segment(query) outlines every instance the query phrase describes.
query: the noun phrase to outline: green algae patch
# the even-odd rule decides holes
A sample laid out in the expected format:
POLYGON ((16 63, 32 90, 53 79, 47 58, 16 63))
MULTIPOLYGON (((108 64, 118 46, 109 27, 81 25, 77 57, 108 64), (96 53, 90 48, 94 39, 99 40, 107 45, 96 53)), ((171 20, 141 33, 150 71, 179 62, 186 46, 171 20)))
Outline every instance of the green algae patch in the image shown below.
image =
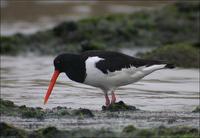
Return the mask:
POLYGON ((105 46, 106 47, 104 43, 99 42, 95 41, 96 42, 90 41, 84 41, 82 42, 81 43, 81 52, 84 52, 90 50, 105 50, 105 46))
POLYGON ((192 112, 196 113, 200 113, 200 105, 196 107, 192 112))
POLYGON ((68 137, 68 133, 67 135, 66 131, 61 131, 59 130, 55 127, 50 126, 50 127, 45 128, 34 131, 33 132, 29 134, 29 138, 37 137, 38 138, 64 138, 68 137))
POLYGON ((74 111, 73 114, 73 115, 83 117, 94 117, 94 115, 91 110, 87 109, 83 109, 81 108, 79 109, 74 111))
POLYGON ((195 128, 180 126, 181 127, 173 127, 167 128, 163 126, 160 126, 160 127, 152 129, 149 129, 153 132, 154 136, 166 137, 166 136, 170 137, 183 138, 195 138, 199 136, 199 130, 195 128))
POLYGON ((41 119, 43 118, 45 114, 42 108, 36 107, 38 108, 26 107, 25 105, 21 106, 18 106, 13 103, 13 102, 6 100, 0 99, 0 107, 1 115, 15 116, 19 116, 23 118, 36 118, 41 119))
POLYGON ((174 44, 168 45, 161 47, 155 49, 149 52, 143 54, 139 54, 137 55, 143 58, 150 59, 154 59, 167 61, 171 63, 175 64, 175 66, 189 68, 198 68, 199 66, 200 58, 199 54, 200 50, 200 46, 199 43, 191 44, 183 43, 179 43, 181 44, 174 44))
POLYGON ((129 14, 113 14, 104 16, 92 17, 85 19, 77 21, 68 21, 61 23, 53 28, 45 31, 41 31, 30 35, 26 35, 18 34, 10 36, 1 36, 0 42, 1 54, 8 54, 12 55, 17 54, 28 51, 35 52, 42 54, 54 54, 59 53, 64 51, 69 52, 78 52, 88 50, 117 49, 123 47, 127 47, 156 46, 162 46, 167 44, 178 43, 182 42, 186 43, 199 42, 199 8, 200 2, 175 2, 164 6, 164 7, 152 10, 145 10, 136 12, 129 14), (81 43, 87 41, 91 41, 86 45, 81 45, 81 43))
POLYGON ((140 137, 145 138, 164 137, 164 138, 167 137, 186 138, 194 138, 198 137, 199 133, 199 130, 195 128, 185 127, 173 127, 167 128, 163 126, 157 127, 159 128, 142 129, 138 129, 131 125, 130 125, 126 127, 122 130, 122 133, 128 137, 140 137))
POLYGON ((3 100, 5 101, 1 100, 0 101, 2 106, 13 107, 15 106, 13 102, 8 100, 3 100))
POLYGON ((120 102, 110 104, 108 107, 104 106, 102 106, 102 110, 105 111, 112 111, 110 112, 119 111, 134 111, 139 110, 135 108, 137 107, 129 105, 128 105, 123 102, 124 101, 118 101, 120 102))
POLYGON ((194 138, 198 137, 198 131, 197 129, 189 128, 179 128, 177 127, 167 128, 143 129, 136 129, 130 132, 124 132, 126 131, 118 132, 111 131, 107 129, 102 129, 98 130, 94 129, 74 129, 69 131, 63 130, 62 131, 57 129, 54 127, 50 127, 36 132, 35 135, 35 136, 52 138, 54 137, 65 138, 63 137, 77 138, 88 137, 101 138, 103 137, 108 138, 106 137, 119 138, 124 137, 128 138, 137 137, 146 138, 165 137, 169 137, 184 138, 182 137, 189 138, 194 138), (39 131, 39 135, 38 133, 39 131))
POLYGON ((0 122, 0 134, 1 138, 6 138, 10 137, 19 138, 27 138, 28 136, 26 131, 22 130, 7 124, 3 122, 0 122))
POLYGON ((42 119, 50 117, 94 117, 94 115, 91 110, 87 109, 73 109, 75 110, 65 107, 61 107, 59 106, 52 109, 43 109, 39 107, 34 108, 32 107, 26 107, 25 105, 19 106, 15 105, 13 102, 6 100, 0 99, 0 107, 1 115, 14 116, 18 116, 24 118, 33 118, 42 119))
POLYGON ((82 137, 89 138, 94 138, 98 137, 96 138, 101 138, 106 137, 104 138, 111 137, 119 137, 115 134, 119 134, 115 132, 114 132, 104 129, 97 130, 93 129, 79 129, 67 130, 69 131, 65 130, 58 130, 57 128, 53 127, 48 127, 46 128, 40 129, 32 132, 29 136, 29 137, 32 136, 42 138, 67 138, 65 137, 74 138, 84 138, 82 137))
POLYGON ((142 129, 136 128, 132 125, 126 126, 123 130, 118 132, 103 128, 99 129, 86 129, 80 128, 69 130, 60 130, 55 127, 51 126, 44 128, 32 131, 25 131, 9 125, 1 121, 0 126, 0 131, 1 137, 8 137, 12 136, 26 138, 31 138, 35 137, 40 138, 56 138, 54 137, 64 138, 68 137, 73 138, 81 138, 86 137, 101 138, 103 137, 108 138, 106 137, 119 138, 123 137, 130 138, 134 137, 147 138, 154 138, 156 137, 161 138, 159 137, 166 138, 170 137, 183 138, 197 138, 199 135, 199 130, 195 128, 185 127, 173 127, 167 128, 163 126, 156 128, 142 129))
POLYGON ((13 102, 8 100, 4 100, 0 99, 0 112, 2 116, 2 114, 9 115, 18 115, 17 111, 17 107, 16 104, 15 106, 13 102))
POLYGON ((0 40, 1 46, 0 45, 1 51, 0 49, 1 53, 5 53, 13 55, 16 55, 19 51, 23 51, 23 47, 21 45, 25 44, 24 40, 27 38, 25 38, 20 34, 15 34, 17 35, 9 36, 0 36, 0 40))
POLYGON ((136 131, 136 129, 133 125, 129 125, 125 127, 124 128, 122 132, 125 133, 130 133, 136 131))
POLYGON ((62 107, 58 106, 58 107, 51 109, 57 111, 58 116, 69 116, 70 114, 67 108, 66 107, 62 107))
POLYGON ((43 119, 45 114, 44 110, 43 112, 41 108, 23 108, 25 109, 21 109, 21 114, 22 118, 34 118, 43 119))

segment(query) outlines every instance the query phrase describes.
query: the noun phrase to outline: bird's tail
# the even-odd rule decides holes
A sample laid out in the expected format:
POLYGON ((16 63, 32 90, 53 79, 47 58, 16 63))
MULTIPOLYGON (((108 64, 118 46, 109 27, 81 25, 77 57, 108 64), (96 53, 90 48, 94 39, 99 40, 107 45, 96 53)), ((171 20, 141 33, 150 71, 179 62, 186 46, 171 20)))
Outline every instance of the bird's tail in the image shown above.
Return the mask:
POLYGON ((166 68, 172 69, 175 68, 174 64, 166 64, 165 67, 166 68))

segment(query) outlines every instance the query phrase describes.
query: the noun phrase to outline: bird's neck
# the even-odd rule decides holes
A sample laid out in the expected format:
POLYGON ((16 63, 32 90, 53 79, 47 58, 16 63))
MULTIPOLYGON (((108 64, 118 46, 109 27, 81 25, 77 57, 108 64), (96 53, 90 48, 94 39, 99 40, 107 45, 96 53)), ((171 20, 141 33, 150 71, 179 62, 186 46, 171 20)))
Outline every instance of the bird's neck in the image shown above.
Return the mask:
POLYGON ((70 66, 67 71, 66 74, 71 80, 82 83, 83 82, 84 82, 86 76, 86 72, 84 60, 83 62, 82 59, 78 56, 76 57, 74 57, 74 58, 70 64, 70 66))

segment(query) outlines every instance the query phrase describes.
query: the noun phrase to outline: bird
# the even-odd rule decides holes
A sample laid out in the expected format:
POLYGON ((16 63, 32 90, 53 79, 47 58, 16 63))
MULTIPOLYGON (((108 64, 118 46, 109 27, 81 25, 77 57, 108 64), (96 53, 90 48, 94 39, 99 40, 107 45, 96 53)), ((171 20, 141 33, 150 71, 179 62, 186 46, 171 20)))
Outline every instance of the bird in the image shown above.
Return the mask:
POLYGON ((165 61, 156 60, 148 59, 143 59, 130 56, 122 53, 111 51, 97 51, 87 51, 79 54, 65 53, 58 55, 54 60, 54 67, 55 69, 48 88, 46 94, 44 98, 44 104, 46 104, 52 91, 58 77, 60 73, 64 73, 73 81, 84 84, 99 88, 103 91, 105 98, 105 104, 107 108, 112 104, 116 102, 115 90, 120 87, 123 86, 134 83, 138 81, 155 71, 163 69, 171 69, 175 67, 173 64, 168 63, 165 61), (107 94, 111 92, 111 101, 109 98, 109 94, 107 94))

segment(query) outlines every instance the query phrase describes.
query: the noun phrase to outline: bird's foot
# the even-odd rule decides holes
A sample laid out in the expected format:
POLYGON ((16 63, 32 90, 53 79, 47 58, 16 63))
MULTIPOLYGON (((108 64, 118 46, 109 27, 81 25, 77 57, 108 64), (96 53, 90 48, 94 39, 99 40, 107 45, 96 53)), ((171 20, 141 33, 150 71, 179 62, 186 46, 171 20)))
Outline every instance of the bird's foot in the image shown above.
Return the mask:
POLYGON ((116 102, 116 98, 111 100, 111 104, 117 103, 116 102))
POLYGON ((105 102, 107 108, 108 107, 110 106, 110 100, 107 95, 106 100, 106 104, 105 102))
POLYGON ((112 94, 111 104, 114 104, 116 101, 116 97, 113 91, 112 94))

